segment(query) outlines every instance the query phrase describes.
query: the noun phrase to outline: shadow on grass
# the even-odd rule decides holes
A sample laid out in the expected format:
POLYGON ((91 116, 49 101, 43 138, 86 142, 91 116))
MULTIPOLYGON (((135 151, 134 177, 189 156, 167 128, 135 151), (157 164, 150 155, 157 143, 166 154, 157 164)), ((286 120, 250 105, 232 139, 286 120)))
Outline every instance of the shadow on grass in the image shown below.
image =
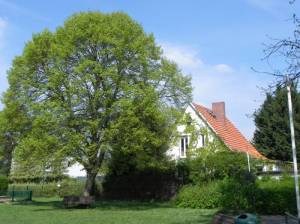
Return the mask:
POLYGON ((80 208, 82 207, 74 208, 66 208, 63 206, 62 199, 57 199, 53 200, 45 199, 46 200, 40 199, 34 200, 29 202, 27 201, 14 202, 13 205, 31 206, 35 206, 40 208, 34 209, 34 211, 60 210, 69 211, 83 209, 88 209, 111 210, 133 210, 131 211, 146 210, 164 208, 176 208, 170 203, 154 202, 150 202, 128 201, 111 201, 107 200, 103 201, 98 201, 90 208, 80 208))

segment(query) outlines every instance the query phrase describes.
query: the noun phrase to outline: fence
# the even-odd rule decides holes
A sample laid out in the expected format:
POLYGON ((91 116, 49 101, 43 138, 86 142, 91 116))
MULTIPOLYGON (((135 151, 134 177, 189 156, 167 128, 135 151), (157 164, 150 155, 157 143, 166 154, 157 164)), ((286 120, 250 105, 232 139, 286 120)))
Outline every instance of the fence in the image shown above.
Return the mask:
POLYGON ((11 190, 13 191, 0 192, 1 197, 2 196, 11 198, 11 201, 31 201, 32 199, 32 191, 28 190, 24 191, 19 191, 11 190))
POLYGON ((292 215, 288 213, 285 213, 285 223, 288 224, 300 224, 300 220, 295 216, 292 215))

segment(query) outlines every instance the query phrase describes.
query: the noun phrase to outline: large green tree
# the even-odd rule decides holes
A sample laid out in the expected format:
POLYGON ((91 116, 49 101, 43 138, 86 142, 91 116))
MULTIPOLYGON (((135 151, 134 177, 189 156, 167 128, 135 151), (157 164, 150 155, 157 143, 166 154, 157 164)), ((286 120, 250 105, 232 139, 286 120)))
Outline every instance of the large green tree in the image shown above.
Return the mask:
MULTIPOLYGON (((256 128, 253 140, 256 147, 263 155, 270 159, 288 161, 292 161, 291 141, 289 121, 288 113, 287 96, 287 92, 286 88, 281 86, 277 86, 275 91, 266 93, 266 98, 261 107, 261 108, 254 113, 255 122, 256 128)), ((296 139, 296 143, 297 147, 300 147, 300 94, 297 89, 297 84, 294 83, 292 86, 292 96, 294 115, 294 119, 296 139)), ((300 158, 299 154, 297 158, 300 158)))
MULTIPOLYGON (((105 160, 110 158, 114 151, 120 150, 124 152, 152 150, 166 150, 166 142, 171 133, 179 112, 191 98, 191 89, 190 78, 183 75, 175 64, 165 59, 162 55, 162 50, 155 43, 153 35, 145 33, 140 25, 124 13, 117 13, 105 14, 97 12, 75 14, 65 21, 64 25, 58 28, 53 32, 46 30, 33 36, 32 40, 27 43, 21 56, 16 57, 8 76, 10 86, 9 91, 13 93, 19 103, 25 110, 26 114, 32 121, 32 130, 20 140, 16 150, 16 158, 26 159, 32 157, 36 160, 47 162, 58 161, 62 158, 71 162, 75 161, 82 164, 87 173, 85 195, 92 195, 95 178, 105 160)), ((152 153, 140 153, 146 162, 152 153)))

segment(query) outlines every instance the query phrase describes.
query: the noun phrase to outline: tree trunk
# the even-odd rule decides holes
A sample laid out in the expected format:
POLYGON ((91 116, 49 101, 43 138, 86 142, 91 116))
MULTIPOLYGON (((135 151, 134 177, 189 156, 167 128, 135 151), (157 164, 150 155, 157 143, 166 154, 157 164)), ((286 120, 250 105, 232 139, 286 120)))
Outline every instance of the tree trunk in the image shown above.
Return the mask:
POLYGON ((87 170, 87 176, 85 186, 84 192, 84 196, 93 196, 95 192, 95 179, 97 175, 98 174, 87 170))

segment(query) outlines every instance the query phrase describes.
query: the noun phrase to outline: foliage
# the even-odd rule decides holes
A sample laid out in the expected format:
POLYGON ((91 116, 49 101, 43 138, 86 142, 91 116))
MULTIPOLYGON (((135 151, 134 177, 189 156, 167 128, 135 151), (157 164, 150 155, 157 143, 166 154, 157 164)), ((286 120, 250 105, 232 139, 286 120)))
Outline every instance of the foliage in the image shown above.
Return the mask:
MULTIPOLYGON (((270 159, 288 161, 292 161, 292 155, 290 143, 291 142, 288 112, 287 101, 287 89, 282 87, 278 85, 275 91, 266 93, 266 98, 260 109, 255 112, 254 114, 256 129, 254 135, 253 141, 257 149, 264 155, 270 159)), ((300 148, 300 94, 297 89, 297 85, 295 82, 292 86, 292 95, 294 118, 296 146, 300 148)), ((299 154, 297 159, 300 159, 299 154)))
POLYGON ((55 182, 59 182, 69 177, 66 175, 60 175, 62 174, 55 175, 47 173, 47 175, 42 176, 38 176, 33 172, 32 171, 28 173, 23 171, 19 171, 21 172, 13 172, 12 175, 9 176, 9 179, 11 183, 21 183, 19 184, 26 183, 40 183, 44 182, 46 183, 55 182))
POLYGON ((283 214, 288 211, 292 214, 296 214, 296 205, 295 192, 293 178, 289 177, 284 177, 279 180, 269 178, 265 178, 261 180, 257 180, 252 176, 246 173, 242 173, 233 178, 226 178, 221 181, 215 181, 206 183, 202 185, 189 185, 185 186, 180 190, 176 199, 176 203, 179 207, 200 208, 221 208, 225 210, 232 210, 237 212, 246 211, 255 212, 261 214, 283 214))
MULTIPOLYGON (((221 180, 227 177, 229 177, 246 169, 247 169, 247 159, 246 154, 234 152, 227 150, 212 152, 209 151, 210 149, 205 148, 200 151, 196 157, 187 159, 187 163, 189 168, 189 179, 192 183, 197 184, 201 184, 205 182, 216 180, 221 180)), ((252 169, 255 169, 255 161, 251 159, 251 165, 252 169)))
POLYGON ((252 211, 256 211, 256 203, 260 203, 257 199, 260 192, 255 181, 255 177, 250 173, 246 171, 242 171, 237 174, 231 177, 225 178, 220 185, 220 189, 219 190, 222 196, 220 199, 220 203, 224 209, 228 209, 238 211, 243 210, 252 211))
POLYGON ((31 123, 28 117, 24 112, 24 108, 17 102, 14 95, 9 91, 3 97, 2 101, 6 106, 0 113, 0 173, 1 173, 7 176, 10 174, 13 153, 19 139, 26 134, 26 133, 30 128, 31 123))
POLYGON ((53 182, 49 183, 39 183, 41 184, 33 183, 29 183, 15 184, 11 184, 9 185, 9 189, 10 191, 14 190, 17 191, 21 191, 32 190, 34 198, 35 197, 53 197, 58 195, 58 190, 57 183, 53 182))
POLYGON ((200 185, 187 185, 182 188, 178 194, 176 198, 176 205, 179 207, 199 208, 204 209, 219 208, 221 205, 220 201, 221 195, 218 188, 219 188, 219 182, 215 181, 216 182, 211 182, 200 185))
POLYGON ((132 200, 132 199, 137 200, 167 200, 174 196, 177 190, 178 185, 178 181, 175 175, 175 166, 170 166, 164 169, 160 168, 148 168, 141 170, 135 169, 131 169, 126 172, 118 173, 120 172, 111 172, 106 176, 103 184, 104 192, 104 197, 113 199, 132 200))
POLYGON ((291 177, 284 177, 279 180, 271 179, 266 179, 258 180, 257 183, 260 190, 260 194, 257 198, 256 209, 262 213, 269 214, 281 214, 284 212, 288 212, 292 214, 297 214, 296 207, 296 201, 294 183, 294 179, 291 177))
POLYGON ((8 188, 8 186, 9 182, 7 177, 2 175, 0 175, 0 192, 6 191, 8 188))
POLYGON ((95 178, 105 159, 109 159, 115 150, 119 150, 127 152, 139 152, 140 161, 147 161, 156 153, 148 151, 163 152, 166 148, 166 140, 170 135, 180 110, 191 99, 191 89, 190 78, 183 75, 175 64, 163 58, 161 49, 155 43, 153 35, 146 34, 141 26, 124 13, 117 13, 105 14, 98 12, 77 13, 66 20, 63 26, 59 27, 53 32, 46 30, 33 36, 32 40, 27 43, 21 56, 16 57, 8 76, 10 86, 8 92, 12 92, 19 104, 24 105, 24 111, 32 122, 32 128, 26 136, 20 140, 15 153, 16 161, 21 163, 25 162, 25 167, 36 161, 43 171, 67 160, 71 163, 75 161, 83 165, 87 173, 87 178, 85 190, 86 195, 92 194, 95 183, 95 178))
MULTIPOLYGON (((60 197, 69 196, 81 196, 84 188, 84 182, 79 180, 73 179, 66 179, 59 183, 60 185, 59 189, 58 190, 58 194, 60 197)), ((96 195, 102 194, 100 193, 101 189, 99 184, 97 184, 96 195)))
MULTIPOLYGON (((218 136, 217 136, 207 128, 203 128, 196 120, 192 119, 189 115, 185 115, 179 123, 185 127, 184 133, 189 134, 189 149, 187 153, 187 158, 178 163, 178 170, 180 174, 184 179, 183 183, 190 182, 194 184, 202 184, 209 181, 216 180, 221 180, 229 176, 233 175, 241 170, 247 169, 247 157, 245 153, 240 153, 231 151, 218 136), (201 139, 199 135, 204 136, 205 142, 204 146, 199 147, 198 140, 201 139), (212 134, 214 138, 213 141, 209 141, 212 134)), ((256 161, 251 158, 251 165, 254 169, 256 161)))
POLYGON ((83 191, 84 187, 84 182, 82 181, 77 180, 73 179, 64 179, 64 180, 60 182, 38 183, 14 183, 9 185, 9 190, 14 190, 18 191, 31 190, 33 191, 33 196, 36 197, 56 197, 60 196, 60 197, 72 195, 81 195, 83 191))
POLYGON ((178 206, 182 207, 203 208, 218 208, 238 210, 244 209, 251 210, 255 210, 255 198, 257 194, 257 188, 255 182, 255 178, 252 174, 242 170, 239 170, 230 177, 226 177, 222 180, 216 180, 195 185, 190 185, 183 187, 180 191, 176 200, 178 206))

